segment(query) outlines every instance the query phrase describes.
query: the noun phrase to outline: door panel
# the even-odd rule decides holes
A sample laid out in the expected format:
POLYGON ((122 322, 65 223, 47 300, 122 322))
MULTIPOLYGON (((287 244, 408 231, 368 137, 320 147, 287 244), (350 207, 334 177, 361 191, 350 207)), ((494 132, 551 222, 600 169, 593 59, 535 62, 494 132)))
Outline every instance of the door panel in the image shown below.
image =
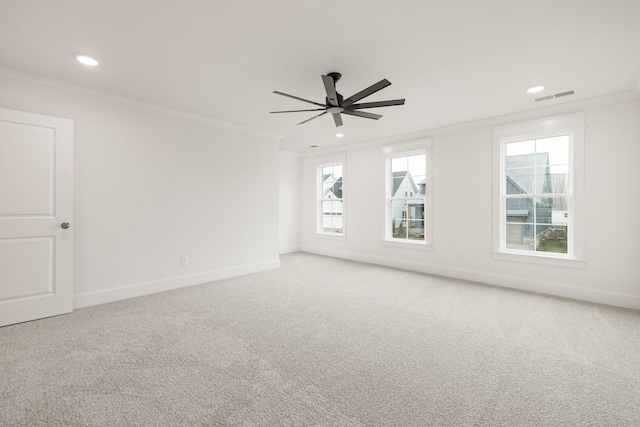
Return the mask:
POLYGON ((58 118, 4 109, 0 109, 0 326, 66 313, 72 311, 73 279, 73 157, 72 121, 58 118), (72 226, 67 229, 60 228, 62 222, 69 222, 72 226))
POLYGON ((0 286, 0 301, 50 294, 54 292, 51 272, 53 268, 53 237, 38 237, 36 238, 0 239, 0 257, 3 267, 0 271, 0 283, 12 283, 14 286, 0 286))
POLYGON ((55 169, 54 160, 55 138, 54 129, 37 127, 0 121, 0 194, 8 196, 0 198, 0 215, 53 215, 53 197, 55 190, 53 173, 55 169))

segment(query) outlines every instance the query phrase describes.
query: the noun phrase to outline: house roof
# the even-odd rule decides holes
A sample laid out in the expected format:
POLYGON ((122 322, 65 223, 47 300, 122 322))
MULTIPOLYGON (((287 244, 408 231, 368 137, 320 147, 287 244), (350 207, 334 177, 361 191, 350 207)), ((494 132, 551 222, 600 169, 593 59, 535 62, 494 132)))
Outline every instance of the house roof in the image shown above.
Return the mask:
POLYGON ((549 156, 547 152, 542 153, 526 154, 506 157, 506 171, 507 179, 514 183, 520 189, 523 194, 532 194, 536 192, 536 188, 541 189, 546 187, 550 191, 550 177, 548 169, 546 174, 536 174, 535 180, 531 179, 534 165, 538 168, 549 165, 549 156))
POLYGON ((459 2, 435 1, 390 2, 381 0, 357 1, 308 1, 290 0, 237 2, 203 1, 181 3, 155 0, 117 1, 15 1, 4 2, 0 19, 0 68, 21 74, 27 82, 67 91, 99 97, 98 92, 111 95, 110 101, 136 100, 139 107, 149 103, 214 125, 271 137, 284 149, 306 154, 313 143, 322 149, 379 140, 492 117, 636 90, 640 73, 640 55, 632 55, 640 47, 640 1, 608 1, 542 0, 537 9, 553 13, 522 13, 523 2, 465 2, 461 9, 459 2), (342 115, 348 139, 326 138, 336 130, 330 114, 296 126, 316 113, 267 114, 272 111, 312 108, 306 103, 271 93, 275 90, 323 104, 326 95, 321 76, 333 71, 343 73, 336 89, 346 98, 385 78, 393 84, 361 101, 368 102, 406 98, 406 105, 365 110, 384 115, 377 121, 342 115), (384 31, 363 37, 347 36, 362 29, 362 23, 383 23, 384 31), (74 60, 75 52, 95 56, 102 64, 90 70, 74 60), (574 90, 576 94, 536 104, 533 98, 574 90), (524 90, 543 77, 547 88, 538 95, 529 95, 524 90), (465 73, 460 70, 483 70, 479 73, 465 73), (73 87, 52 84, 53 80, 73 87))
POLYGON ((335 183, 331 188, 331 190, 337 198, 342 198, 342 192, 343 184, 342 177, 337 179, 335 183))
POLYGON ((409 182, 412 187, 415 194, 419 194, 419 189, 409 171, 402 171, 398 172, 392 172, 392 195, 395 196, 398 189, 403 182, 409 182))

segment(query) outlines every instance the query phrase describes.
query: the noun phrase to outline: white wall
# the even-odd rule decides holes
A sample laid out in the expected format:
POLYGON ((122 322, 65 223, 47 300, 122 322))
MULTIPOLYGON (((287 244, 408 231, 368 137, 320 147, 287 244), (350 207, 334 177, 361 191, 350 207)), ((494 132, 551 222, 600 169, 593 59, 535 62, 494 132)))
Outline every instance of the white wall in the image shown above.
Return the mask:
POLYGON ((300 158, 298 155, 284 151, 279 154, 279 249, 282 254, 300 250, 300 158))
POLYGON ((505 117, 491 125, 485 124, 430 134, 432 140, 433 192, 433 248, 429 251, 384 246, 382 241, 384 210, 384 168, 379 143, 368 144, 346 151, 349 190, 346 201, 348 235, 346 240, 318 237, 315 233, 315 217, 316 159, 311 156, 304 156, 301 167, 301 250, 317 253, 510 287, 640 309, 640 266, 638 246, 640 242, 640 193, 640 100, 635 99, 584 108, 587 123, 586 134, 585 195, 585 268, 561 267, 500 260, 492 258, 492 172, 493 168, 491 126, 510 123, 523 115, 505 117), (455 259, 458 252, 462 254, 462 260, 455 259))
POLYGON ((223 129, 206 124, 156 113, 129 105, 91 99, 0 79, 0 107, 72 119, 74 123, 74 262, 74 305, 79 307, 213 280, 278 267, 278 182, 274 179, 278 174, 278 150, 276 141, 252 134, 223 129), (189 266, 180 266, 180 255, 189 255, 189 266))

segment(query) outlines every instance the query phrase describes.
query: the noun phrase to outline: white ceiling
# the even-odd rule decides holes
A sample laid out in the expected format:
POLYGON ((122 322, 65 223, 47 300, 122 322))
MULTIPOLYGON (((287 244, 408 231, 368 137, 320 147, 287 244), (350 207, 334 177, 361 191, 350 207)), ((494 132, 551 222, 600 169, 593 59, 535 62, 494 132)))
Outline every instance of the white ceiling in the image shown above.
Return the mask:
POLYGON ((640 0, 458 0, 438 1, 416 0, 251 0, 247 1, 193 0, 2 0, 0 18, 0 67, 169 107, 262 132, 282 136, 281 148, 305 153, 313 143, 323 148, 404 134, 556 104, 635 90, 640 86, 640 0), (393 84, 361 102, 406 98, 406 105, 365 110, 384 115, 379 121, 343 116, 345 138, 335 139, 336 128, 329 114, 301 126, 295 125, 315 113, 268 114, 269 111, 314 108, 309 104, 272 94, 276 90, 323 103, 325 94, 320 75, 333 71, 343 73, 337 89, 345 98, 386 77, 393 84), (74 60, 79 52, 96 57, 102 64, 89 69, 74 60), (537 103, 532 98, 575 89, 574 96, 537 103), (548 89, 536 96, 525 93, 527 86, 543 82, 548 89))

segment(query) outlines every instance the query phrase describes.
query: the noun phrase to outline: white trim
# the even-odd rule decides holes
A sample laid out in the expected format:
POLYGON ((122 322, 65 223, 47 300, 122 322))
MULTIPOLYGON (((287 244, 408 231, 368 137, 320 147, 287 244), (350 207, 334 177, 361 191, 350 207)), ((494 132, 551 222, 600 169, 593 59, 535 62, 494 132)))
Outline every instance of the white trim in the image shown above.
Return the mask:
POLYGON ((73 300, 73 306, 74 310, 95 305, 142 296, 190 286, 236 277, 259 272, 280 268, 280 260, 235 267, 192 275, 138 284, 112 289, 84 294, 74 295, 73 300))
POLYGON ((253 135, 280 142, 284 136, 268 133, 263 131, 202 116, 163 106, 122 96, 112 94, 62 82, 51 80, 36 76, 0 68, 0 80, 31 86, 88 99, 100 101, 118 105, 131 107, 153 113, 193 122, 222 129, 253 135))
POLYGON ((381 153, 386 156, 400 154, 404 155, 421 154, 426 150, 431 148, 432 143, 430 138, 427 137, 414 140, 398 143, 383 145, 381 148, 381 153))
POLYGON ((394 268, 441 276, 508 288, 590 302, 610 305, 640 310, 640 297, 634 295, 583 288, 564 284, 525 278, 520 276, 511 276, 499 274, 481 272, 432 264, 419 263, 411 261, 393 259, 318 247, 303 245, 301 250, 305 252, 394 268))
POLYGON ((421 241, 403 240, 398 239, 388 240, 383 239, 381 242, 382 246, 387 247, 402 249, 406 249, 424 251, 432 251, 432 245, 421 241))
POLYGON ((586 261, 582 259, 560 257, 556 257, 538 252, 536 255, 514 253, 510 252, 504 252, 494 251, 492 254, 493 259, 499 260, 514 261, 537 264, 550 265, 583 269, 586 265, 586 261))
POLYGON ((511 142, 533 137, 539 138, 572 131, 577 128, 585 126, 585 112, 573 113, 574 114, 552 116, 524 122, 513 123, 500 126, 493 127, 492 132, 493 140, 499 139, 504 142, 511 142))
POLYGON ((281 255, 290 253, 299 252, 300 250, 300 246, 290 246, 288 247, 281 247, 279 250, 279 254, 281 255))

